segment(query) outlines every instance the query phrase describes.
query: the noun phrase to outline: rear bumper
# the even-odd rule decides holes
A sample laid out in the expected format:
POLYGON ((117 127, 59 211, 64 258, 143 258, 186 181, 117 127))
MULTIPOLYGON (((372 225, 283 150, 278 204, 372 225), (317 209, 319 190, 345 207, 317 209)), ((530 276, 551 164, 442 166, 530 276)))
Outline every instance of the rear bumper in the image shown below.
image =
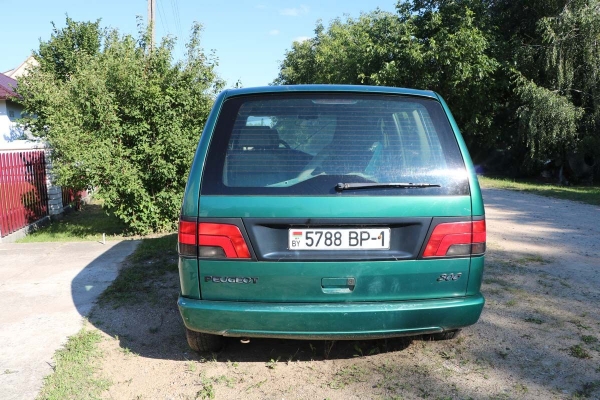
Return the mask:
POLYGON ((459 298, 413 301, 370 303, 263 303, 196 300, 180 297, 178 304, 184 323, 188 329, 201 332, 234 337, 259 337, 305 339, 338 339, 379 338, 414 335, 440 332, 464 327, 477 323, 485 301, 481 293, 479 295, 459 298))

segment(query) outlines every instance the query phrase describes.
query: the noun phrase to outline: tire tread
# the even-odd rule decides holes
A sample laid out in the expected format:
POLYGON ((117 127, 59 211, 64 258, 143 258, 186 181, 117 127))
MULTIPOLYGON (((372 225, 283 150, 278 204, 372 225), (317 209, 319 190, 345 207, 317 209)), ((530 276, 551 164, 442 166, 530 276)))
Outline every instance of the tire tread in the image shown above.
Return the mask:
POLYGON ((220 350, 223 346, 224 338, 221 336, 198 332, 186 328, 186 336, 189 347, 193 350, 199 352, 215 352, 220 350))

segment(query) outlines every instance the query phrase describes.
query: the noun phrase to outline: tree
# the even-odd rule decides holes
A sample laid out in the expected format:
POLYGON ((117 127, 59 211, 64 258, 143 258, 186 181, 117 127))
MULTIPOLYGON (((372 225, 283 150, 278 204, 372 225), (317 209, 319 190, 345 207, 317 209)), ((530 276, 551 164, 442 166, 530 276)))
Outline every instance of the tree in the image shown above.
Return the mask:
POLYGON ((577 113, 569 118, 569 122, 575 126, 570 129, 564 129, 563 147, 571 150, 575 149, 600 159, 600 0, 574 0, 567 2, 557 16, 542 18, 538 23, 538 30, 543 40, 546 82, 545 86, 555 94, 562 97, 577 113))
POLYGON ((421 53, 424 61, 412 74, 421 77, 421 87, 439 92, 449 103, 466 140, 470 147, 488 149, 494 145, 494 140, 489 139, 496 134, 496 127, 493 125, 498 91, 498 80, 501 80, 500 62, 495 58, 495 38, 485 3, 478 0, 428 0, 411 2, 399 1, 397 7, 401 23, 414 25, 414 39, 421 44, 421 53))
POLYGON ((358 19, 348 18, 344 21, 340 19, 334 19, 327 30, 319 21, 315 30, 315 37, 301 42, 294 42, 291 50, 286 53, 285 58, 281 65, 279 74, 274 84, 324 83, 355 84, 376 84, 380 79, 378 73, 385 69, 388 62, 393 62, 395 53, 401 47, 393 44, 395 40, 399 41, 411 32, 401 32, 397 17, 390 13, 377 10, 368 14, 362 14, 358 19))
POLYGON ((50 73, 63 82, 67 80, 71 74, 75 72, 80 62, 86 58, 82 55, 95 56, 100 52, 102 35, 100 27, 100 20, 93 22, 77 22, 66 16, 66 25, 63 29, 58 29, 53 21, 51 39, 46 42, 40 41, 39 51, 35 52, 35 57, 40 64, 42 70, 50 73))
POLYGON ((41 65, 19 80, 18 92, 26 112, 37 117, 26 120, 33 133, 46 139, 52 148, 52 161, 58 184, 76 188, 95 187, 105 206, 128 225, 133 233, 168 231, 175 227, 190 164, 215 94, 224 86, 214 71, 218 61, 214 55, 205 55, 200 45, 201 25, 193 26, 184 61, 173 62, 172 56, 175 40, 170 38, 163 39, 159 46, 151 49, 147 32, 142 31, 137 40, 129 35, 121 36, 117 30, 100 31, 96 22, 75 23, 67 18, 67 29, 55 30, 49 42, 42 42, 35 56, 41 65))
POLYGON ((517 2, 506 0, 495 0, 490 8, 498 27, 498 37, 503 49, 500 56, 509 71, 512 89, 506 107, 510 112, 511 127, 506 131, 516 132, 508 142, 512 144, 514 153, 521 149, 522 169, 529 170, 547 159, 556 159, 565 162, 568 154, 579 153, 596 159, 600 158, 600 141, 598 121, 598 81, 600 65, 598 42, 600 38, 600 3, 596 0, 537 0, 529 2, 517 2))
POLYGON ((363 14, 358 19, 334 20, 326 29, 319 22, 313 38, 301 43, 295 43, 285 56, 274 84, 327 83, 367 84, 410 87, 435 90, 441 94, 450 104, 476 162, 484 162, 497 153, 503 162, 496 165, 497 171, 532 174, 548 159, 564 159, 567 153, 578 152, 589 160, 600 158, 600 0, 399 0, 396 14, 379 11, 363 14))
POLYGON ((274 84, 328 83, 347 84, 366 84, 409 87, 436 90, 452 104, 455 116, 465 131, 467 139, 473 138, 485 131, 491 124, 490 86, 499 63, 489 55, 490 39, 476 26, 474 12, 466 5, 456 6, 451 2, 452 6, 421 9, 419 4, 399 3, 397 15, 379 10, 366 14, 362 14, 358 19, 334 20, 326 31, 320 23, 315 31, 315 37, 301 43, 295 43, 281 64, 280 73, 274 84))

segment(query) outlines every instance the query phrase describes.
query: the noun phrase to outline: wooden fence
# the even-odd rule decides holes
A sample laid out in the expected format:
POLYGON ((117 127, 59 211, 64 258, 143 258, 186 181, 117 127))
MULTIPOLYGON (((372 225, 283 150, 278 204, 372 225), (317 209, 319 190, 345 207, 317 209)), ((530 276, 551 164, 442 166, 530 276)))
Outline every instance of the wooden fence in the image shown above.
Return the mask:
POLYGON ((20 151, 0 152, 0 236, 4 237, 48 215, 48 195, 46 177, 46 164, 44 150, 32 150, 30 151, 20 151))

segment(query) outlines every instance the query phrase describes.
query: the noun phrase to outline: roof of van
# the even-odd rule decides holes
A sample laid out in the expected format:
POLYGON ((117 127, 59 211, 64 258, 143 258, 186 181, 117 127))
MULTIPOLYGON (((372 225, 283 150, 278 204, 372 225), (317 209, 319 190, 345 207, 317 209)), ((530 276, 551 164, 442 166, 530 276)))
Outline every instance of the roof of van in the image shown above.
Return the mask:
POLYGON ((368 93, 393 94, 418 96, 432 98, 437 98, 436 93, 432 91, 403 88, 380 86, 354 85, 341 85, 337 84, 333 85, 325 84, 309 84, 305 85, 286 85, 240 88, 242 89, 229 89, 224 92, 225 97, 231 97, 240 95, 278 93, 291 92, 339 92, 368 93))

